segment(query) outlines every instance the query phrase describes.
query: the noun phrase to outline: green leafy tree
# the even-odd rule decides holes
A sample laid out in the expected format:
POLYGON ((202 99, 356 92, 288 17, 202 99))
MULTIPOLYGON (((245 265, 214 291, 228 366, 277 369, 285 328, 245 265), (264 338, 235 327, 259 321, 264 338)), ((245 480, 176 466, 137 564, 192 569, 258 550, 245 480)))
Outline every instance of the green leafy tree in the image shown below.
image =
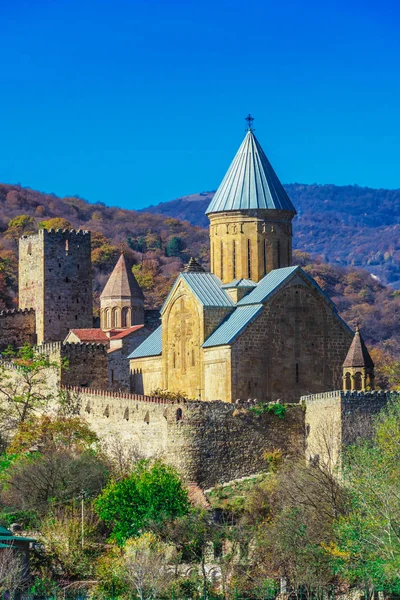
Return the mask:
POLYGON ((394 593, 400 593, 400 526, 400 401, 396 398, 382 411, 377 420, 373 441, 364 441, 349 449, 345 456, 343 474, 350 496, 349 512, 336 521, 336 541, 327 550, 331 555, 334 567, 338 573, 352 583, 364 586, 368 597, 375 588, 394 593))
POLYGON ((48 377, 50 369, 58 369, 61 365, 45 354, 28 345, 16 350, 10 348, 2 353, 2 357, 13 364, 15 370, 10 369, 8 363, 0 362, 0 426, 2 431, 10 432, 14 430, 20 425, 39 413, 47 409, 51 401, 55 401, 58 395, 48 388, 48 377))
POLYGON ((120 481, 110 483, 103 491, 94 503, 100 519, 112 526, 112 538, 119 544, 123 545, 128 538, 137 536, 152 523, 158 523, 185 514, 189 507, 187 493, 182 484, 178 475, 174 469, 158 460, 151 464, 147 461, 140 461, 134 469, 130 476, 120 481))
POLYGON ((185 248, 185 243, 182 238, 177 236, 173 236, 167 243, 165 247, 165 254, 167 257, 180 256, 185 248))

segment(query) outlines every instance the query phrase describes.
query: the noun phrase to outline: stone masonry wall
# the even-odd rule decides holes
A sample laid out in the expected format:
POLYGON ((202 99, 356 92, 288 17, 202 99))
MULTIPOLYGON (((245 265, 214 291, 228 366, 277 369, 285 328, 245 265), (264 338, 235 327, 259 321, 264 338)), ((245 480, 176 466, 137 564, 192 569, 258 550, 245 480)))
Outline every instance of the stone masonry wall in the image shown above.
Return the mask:
POLYGON ((301 397, 306 409, 306 457, 310 460, 317 458, 330 465, 337 465, 340 461, 340 452, 342 447, 353 443, 360 438, 367 438, 371 436, 373 431, 374 418, 386 405, 392 397, 399 397, 399 392, 353 392, 334 391, 301 397))
POLYGON ((233 405, 218 401, 214 402, 188 401, 181 403, 173 403, 163 400, 130 394, 119 394, 74 388, 73 391, 80 392, 82 403, 82 415, 101 438, 110 441, 117 436, 126 444, 132 444, 147 457, 163 456, 165 460, 177 468, 186 481, 195 482, 205 488, 237 478, 254 474, 266 468, 263 452, 279 448, 289 455, 304 452, 304 412, 299 405, 290 407, 283 420, 271 414, 256 416, 244 406, 233 405))
POLYGON ((13 310, 4 310, 0 312, 0 349, 3 349, 10 345, 14 347, 20 347, 27 343, 31 345, 36 343, 35 312, 33 309, 17 310, 11 309, 13 310))
POLYGON ((108 376, 110 384, 117 390, 124 390, 129 392, 131 387, 130 380, 130 374, 129 355, 150 335, 151 331, 144 327, 120 340, 110 341, 110 347, 108 351, 108 376))
POLYGON ((232 345, 232 391, 233 401, 237 398, 254 398, 271 401, 280 399, 286 402, 298 402, 301 396, 330 390, 340 389, 342 384, 342 365, 352 340, 351 332, 338 317, 332 308, 317 291, 302 282, 299 277, 299 281, 280 290, 273 299, 266 304, 256 320, 249 324, 244 331, 232 345))
POLYGON ((251 279, 258 283, 268 272, 274 269, 290 266, 292 262, 292 228, 291 221, 294 213, 269 209, 260 210, 232 211, 210 214, 210 238, 211 272, 216 274, 224 284, 238 278, 251 279))
POLYGON ((37 343, 64 340, 70 328, 89 328, 93 326, 92 307, 92 288, 90 232, 70 230, 40 230, 37 234, 20 238, 19 246, 19 298, 20 308, 34 308, 36 312, 37 343))
POLYGON ((163 363, 162 356, 152 356, 130 361, 130 388, 133 393, 138 394, 151 394, 153 390, 165 388, 163 374, 163 363))
POLYGON ((62 385, 70 385, 86 387, 94 387, 104 390, 109 388, 108 375, 107 350, 105 344, 75 343, 68 343, 55 342, 51 343, 40 345, 40 351, 48 355, 53 362, 61 365, 58 376, 59 380, 62 385), (67 364, 63 366, 65 360, 67 364))

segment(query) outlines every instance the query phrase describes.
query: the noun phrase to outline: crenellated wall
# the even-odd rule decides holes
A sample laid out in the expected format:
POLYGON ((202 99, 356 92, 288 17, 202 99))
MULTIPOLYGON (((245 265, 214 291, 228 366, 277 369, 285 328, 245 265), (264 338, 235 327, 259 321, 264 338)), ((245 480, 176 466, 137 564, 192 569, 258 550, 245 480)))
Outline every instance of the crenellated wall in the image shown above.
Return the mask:
POLYGON ((25 344, 36 344, 35 309, 12 309, 0 311, 0 351, 8 346, 19 347, 25 344))
POLYGON ((303 454, 304 450, 304 413, 300 405, 290 406, 283 420, 272 414, 255 415, 246 404, 232 405, 221 401, 207 402, 198 401, 170 402, 166 400, 131 394, 123 394, 76 388, 67 388, 72 392, 80 394, 82 415, 101 438, 106 441, 117 435, 126 443, 134 444, 145 457, 162 456, 182 474, 186 481, 196 482, 205 488, 234 479, 254 474, 267 467, 263 456, 264 452, 279 448, 287 455, 303 454))
POLYGON ((44 229, 33 235, 21 237, 19 241, 19 308, 34 308, 36 312, 36 329, 38 343, 63 340, 71 328, 88 328, 93 327, 92 306, 91 244, 89 231, 63 230, 44 229))
POLYGON ((332 391, 302 397, 301 401, 305 407, 306 445, 306 457, 310 460, 318 459, 332 466, 339 464, 341 451, 344 446, 354 443, 358 438, 367 438, 372 435, 374 419, 379 412, 392 398, 400 396, 399 392, 374 391, 370 392, 354 392, 332 391))
POLYGON ((59 380, 62 385, 75 385, 85 387, 95 387, 104 390, 109 387, 108 374, 107 347, 103 344, 51 342, 40 346, 40 351, 49 356, 52 361, 60 365, 58 376, 59 380))

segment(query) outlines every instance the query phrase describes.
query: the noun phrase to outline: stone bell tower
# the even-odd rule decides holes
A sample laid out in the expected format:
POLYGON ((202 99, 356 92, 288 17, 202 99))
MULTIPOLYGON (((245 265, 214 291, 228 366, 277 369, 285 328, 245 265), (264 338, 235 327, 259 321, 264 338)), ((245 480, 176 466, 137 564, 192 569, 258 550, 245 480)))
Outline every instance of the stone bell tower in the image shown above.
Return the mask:
POLYGON ((343 387, 344 391, 364 391, 368 389, 374 389, 374 364, 362 337, 358 325, 357 327, 352 342, 345 360, 343 364, 343 387))
POLYGON ((257 283, 271 270, 292 265, 292 220, 296 213, 295 209, 254 134, 251 126, 253 119, 250 115, 246 118, 249 126, 245 137, 221 184, 206 211, 210 221, 211 272, 217 275, 224 284, 240 279, 252 280, 257 283))

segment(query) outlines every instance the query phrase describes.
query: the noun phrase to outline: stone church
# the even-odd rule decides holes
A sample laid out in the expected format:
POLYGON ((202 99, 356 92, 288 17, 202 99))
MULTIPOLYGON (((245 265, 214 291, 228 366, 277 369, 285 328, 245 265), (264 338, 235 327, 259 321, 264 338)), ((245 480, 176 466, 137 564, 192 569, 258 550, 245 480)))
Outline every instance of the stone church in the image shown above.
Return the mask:
POLYGON ((341 389, 343 385, 343 366, 353 339, 353 333, 338 314, 335 306, 314 280, 301 267, 292 265, 292 221, 296 211, 254 134, 250 126, 245 137, 223 180, 207 210, 210 226, 211 272, 207 272, 193 259, 178 277, 161 311, 161 325, 130 354, 131 388, 134 393, 151 395, 158 388, 180 393, 189 398, 209 401, 218 399, 228 402, 249 398, 268 401, 298 402, 301 396, 341 389))

